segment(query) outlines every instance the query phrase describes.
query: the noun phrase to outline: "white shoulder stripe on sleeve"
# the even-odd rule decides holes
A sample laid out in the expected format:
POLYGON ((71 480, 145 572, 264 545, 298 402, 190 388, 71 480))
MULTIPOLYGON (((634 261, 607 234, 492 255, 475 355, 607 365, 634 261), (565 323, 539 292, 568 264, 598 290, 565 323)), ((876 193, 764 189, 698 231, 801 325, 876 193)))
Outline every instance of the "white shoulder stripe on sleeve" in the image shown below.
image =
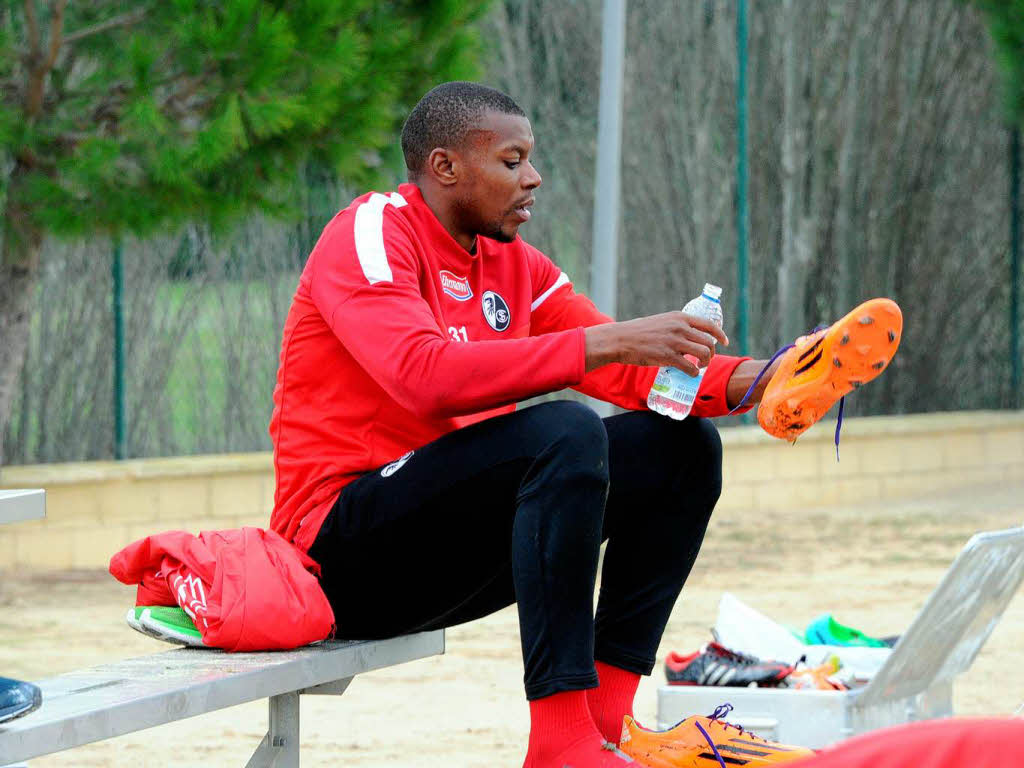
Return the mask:
POLYGON ((550 287, 532 302, 531 307, 531 312, 536 310, 553 292, 561 286, 571 282, 565 272, 561 272, 559 276, 551 287, 550 287))
POLYGON ((393 277, 383 242, 383 209, 390 204, 399 209, 408 203, 399 193, 395 192, 387 196, 376 192, 356 209, 354 222, 354 240, 357 256, 364 274, 371 285, 380 282, 391 282, 393 277))

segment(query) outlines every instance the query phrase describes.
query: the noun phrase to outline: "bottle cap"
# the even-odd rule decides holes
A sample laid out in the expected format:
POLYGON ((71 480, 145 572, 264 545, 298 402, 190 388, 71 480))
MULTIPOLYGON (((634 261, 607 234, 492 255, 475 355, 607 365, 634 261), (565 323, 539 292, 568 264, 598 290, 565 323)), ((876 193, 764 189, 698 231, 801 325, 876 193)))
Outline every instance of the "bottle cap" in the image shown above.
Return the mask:
POLYGON ((708 297, 715 300, 719 300, 722 292, 722 288, 710 283, 706 283, 702 293, 708 297))

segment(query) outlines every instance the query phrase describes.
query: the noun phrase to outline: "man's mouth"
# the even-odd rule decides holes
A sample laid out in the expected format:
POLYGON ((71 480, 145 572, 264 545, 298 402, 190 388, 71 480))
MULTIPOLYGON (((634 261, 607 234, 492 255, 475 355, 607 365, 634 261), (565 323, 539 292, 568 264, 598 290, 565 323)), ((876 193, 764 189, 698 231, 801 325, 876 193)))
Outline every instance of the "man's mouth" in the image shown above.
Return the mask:
POLYGON ((515 215, 523 222, 528 221, 531 217, 531 212, 528 208, 534 204, 534 198, 530 197, 515 207, 512 212, 515 215))

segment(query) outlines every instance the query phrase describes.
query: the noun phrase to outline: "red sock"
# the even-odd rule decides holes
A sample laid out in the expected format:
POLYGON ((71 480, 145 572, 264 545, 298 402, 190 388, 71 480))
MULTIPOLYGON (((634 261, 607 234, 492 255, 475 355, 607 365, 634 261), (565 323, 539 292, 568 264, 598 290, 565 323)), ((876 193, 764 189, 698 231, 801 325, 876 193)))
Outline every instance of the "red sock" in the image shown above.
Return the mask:
POLYGON ((633 716, 633 702, 640 679, 639 675, 597 660, 595 664, 599 678, 599 684, 597 688, 587 690, 587 698, 592 718, 605 739, 615 744, 619 743, 624 715, 633 716))
POLYGON ((559 693, 529 702, 531 721, 529 745, 524 768, 561 768, 568 764, 575 768, 624 768, 627 763, 620 753, 608 751, 603 747, 604 741, 591 717, 587 701, 587 692, 582 690, 559 693))

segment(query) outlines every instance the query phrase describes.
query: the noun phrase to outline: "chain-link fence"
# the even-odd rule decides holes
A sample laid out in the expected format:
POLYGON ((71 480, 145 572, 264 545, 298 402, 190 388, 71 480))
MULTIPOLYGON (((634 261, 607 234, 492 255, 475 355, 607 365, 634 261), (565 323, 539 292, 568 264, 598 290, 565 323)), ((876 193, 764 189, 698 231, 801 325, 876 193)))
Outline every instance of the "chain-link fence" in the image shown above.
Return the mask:
MULTIPOLYGON (((782 332, 789 314, 799 330, 836 319, 857 303, 873 296, 892 296, 902 305, 906 322, 901 349, 885 376, 847 402, 851 414, 1010 407, 1020 395, 1010 391, 1008 131, 1003 122, 991 42, 977 11, 955 0, 916 0, 800 3, 750 3, 748 98, 750 183, 750 317, 752 354, 766 356, 793 337, 782 332), (780 303, 785 282, 796 301, 780 303)), ((710 0, 688 3, 630 0, 626 47, 622 213, 618 307, 622 319, 679 307, 708 281, 722 285, 727 327, 737 318, 735 201, 736 135, 736 4, 710 0)), ((495 8, 490 35, 500 43, 491 67, 491 82, 516 95, 532 119, 544 186, 525 236, 556 259, 584 286, 588 283, 599 79, 600 2, 508 1, 495 8)))
MULTIPOLYGON (((203 226, 190 226, 163 236, 123 243, 124 391, 126 455, 134 457, 269 449, 267 430, 283 325, 302 265, 327 220, 352 197, 338 186, 318 183, 309 188, 305 215, 288 223, 255 216, 228 232, 213 233, 203 226)), ((5 459, 9 464, 107 458, 114 456, 114 361, 112 244, 104 239, 81 244, 50 246, 40 282, 27 359, 5 441, 5 459)))
MULTIPOLYGON (((836 318, 858 301, 876 295, 893 296, 905 310, 905 333, 900 351, 885 376, 850 399, 854 414, 1007 407, 1016 393, 1010 392, 1007 135, 998 110, 997 79, 987 35, 977 13, 955 0, 831 2, 751 4, 749 49, 751 341, 754 353, 766 357, 783 341, 786 313, 795 313, 802 328, 836 318), (786 282, 794 301, 783 307, 778 297, 786 282)), ((287 223, 254 216, 231 231, 213 234, 200 225, 124 245, 125 287, 127 455, 142 456, 265 449, 281 329, 304 260, 328 218, 359 192, 315 181, 297 207, 306 214, 287 223)), ((631 0, 628 20, 619 305, 621 318, 678 308, 708 280, 723 285, 727 327, 736 317, 735 165, 736 49, 734 4, 722 2, 669 3, 631 0)), ((543 186, 524 236, 555 259, 583 290, 589 282, 600 43, 600 0, 508 0, 496 4, 484 27, 490 46, 485 80, 514 95, 532 119, 543 186)), ((32 324, 29 354, 4 444, 7 463, 110 458, 114 443, 110 242, 48 245, 32 324)))

